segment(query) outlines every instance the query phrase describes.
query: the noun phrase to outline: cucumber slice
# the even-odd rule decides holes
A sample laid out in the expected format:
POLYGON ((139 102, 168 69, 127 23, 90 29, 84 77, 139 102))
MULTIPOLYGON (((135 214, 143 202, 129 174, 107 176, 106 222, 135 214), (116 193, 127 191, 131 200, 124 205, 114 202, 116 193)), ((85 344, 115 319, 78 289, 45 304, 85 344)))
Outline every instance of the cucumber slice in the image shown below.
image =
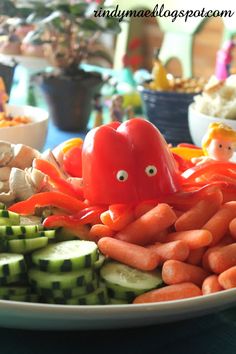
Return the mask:
POLYGON ((95 274, 90 267, 86 269, 82 269, 65 273, 47 273, 43 271, 36 269, 30 269, 28 273, 30 283, 32 284, 34 288, 60 289, 65 289, 79 287, 91 282, 95 278, 95 274))
POLYGON ((0 286, 3 286, 12 284, 16 285, 14 284, 20 285, 18 284, 24 285, 28 284, 28 280, 26 274, 24 273, 21 274, 13 275, 10 276, 0 277, 0 286))
POLYGON ((25 235, 29 236, 33 234, 37 234, 39 231, 39 226, 37 225, 20 225, 6 226, 2 226, 1 224, 0 229, 0 237, 3 236, 16 236, 25 235))
POLYGON ((81 296, 87 294, 96 290, 98 286, 98 280, 96 279, 89 283, 79 287, 64 289, 59 289, 53 290, 55 289, 39 288, 34 288, 34 291, 38 294, 46 298, 48 297, 51 298, 58 298, 67 299, 69 298, 81 296))
POLYGON ((9 240, 7 243, 7 248, 8 252, 15 253, 26 254, 31 252, 37 249, 39 249, 47 246, 48 242, 48 238, 46 237, 38 237, 36 238, 29 239, 9 240))
POLYGON ((91 241, 75 240, 71 240, 49 245, 45 248, 41 250, 37 251, 32 254, 32 260, 34 264, 38 266, 40 270, 51 272, 66 272, 92 266, 98 258, 98 249, 96 243, 91 241))
POLYGON ((0 296, 0 299, 5 300, 15 301, 26 302, 39 302, 40 297, 36 294, 24 294, 20 295, 12 295, 0 296))
POLYGON ((23 255, 17 254, 12 254, 4 253, 0 253, 0 277, 6 277, 8 276, 15 275, 26 272, 26 266, 23 255))
POLYGON ((67 241, 71 240, 75 240, 79 238, 75 236, 77 235, 72 234, 74 233, 73 232, 66 228, 62 227, 56 230, 56 238, 57 242, 67 241))
POLYGON ((98 259, 94 264, 94 266, 93 264, 94 269, 100 269, 104 263, 106 258, 105 257, 104 255, 99 252, 98 259))
POLYGON ((158 287, 162 285, 163 281, 162 280, 160 270, 148 272, 138 270, 117 262, 111 262, 106 264, 101 268, 100 273, 101 277, 105 282, 110 296, 119 299, 130 301, 136 296, 147 291, 158 287))
POLYGON ((38 234, 39 237, 47 237, 49 239, 54 239, 56 235, 56 230, 43 230, 45 231, 40 231, 38 234))
POLYGON ((20 223, 20 215, 16 213, 6 210, 4 210, 0 209, 0 225, 19 225, 20 223))
MULTIPOLYGON (((43 231, 39 231, 38 233, 34 233, 28 234, 30 233, 18 235, 11 235, 7 236, 4 240, 17 240, 38 238, 43 237, 47 237, 49 239, 54 239, 55 237, 55 230, 47 230, 43 231)), ((2 237, 4 238, 4 237, 5 236, 0 236, 0 240, 1 238, 2 237)))
POLYGON ((3 298, 5 296, 10 296, 14 295, 18 296, 27 295, 31 293, 31 291, 30 287, 24 286, 15 286, 9 285, 11 286, 4 286, 0 287, 0 298, 3 298))
POLYGON ((141 294, 146 291, 140 290, 134 289, 136 290, 126 287, 122 287, 118 285, 106 283, 106 285, 109 297, 119 299, 124 301, 127 303, 131 303, 134 299, 136 296, 141 294))
POLYGON ((89 293, 89 294, 77 297, 73 297, 68 299, 62 298, 52 298, 48 297, 43 299, 44 302, 54 304, 78 305, 97 305, 108 304, 109 300, 106 289, 103 287, 99 288, 98 288, 93 292, 89 293))

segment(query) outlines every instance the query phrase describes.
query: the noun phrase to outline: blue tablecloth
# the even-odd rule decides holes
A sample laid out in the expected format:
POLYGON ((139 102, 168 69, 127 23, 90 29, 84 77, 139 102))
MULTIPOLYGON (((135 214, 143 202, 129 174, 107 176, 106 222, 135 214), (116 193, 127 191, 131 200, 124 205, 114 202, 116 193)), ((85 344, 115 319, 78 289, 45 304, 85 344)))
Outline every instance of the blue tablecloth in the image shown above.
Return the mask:
POLYGON ((200 354, 234 354, 236 351, 236 309, 223 312, 195 319, 162 325, 158 325, 144 328, 140 328, 100 331, 77 331, 51 332, 31 331, 8 329, 0 329, 0 354, 7 354, 92 354, 96 353, 123 354, 200 354))
MULTIPOLYGON (((0 354, 50 354, 54 353, 77 354, 103 353, 116 354, 120 353, 129 354, 133 353, 138 354, 169 354, 173 353, 180 354, 231 354, 236 353, 236 309, 231 309, 199 318, 173 323, 140 328, 114 330, 108 331, 70 331, 58 332, 54 331, 50 332, 7 329, 0 328, 0 354)), ((78 133, 68 133, 60 131, 50 123, 48 135, 45 148, 53 147, 63 141, 70 138, 78 135, 78 133)))

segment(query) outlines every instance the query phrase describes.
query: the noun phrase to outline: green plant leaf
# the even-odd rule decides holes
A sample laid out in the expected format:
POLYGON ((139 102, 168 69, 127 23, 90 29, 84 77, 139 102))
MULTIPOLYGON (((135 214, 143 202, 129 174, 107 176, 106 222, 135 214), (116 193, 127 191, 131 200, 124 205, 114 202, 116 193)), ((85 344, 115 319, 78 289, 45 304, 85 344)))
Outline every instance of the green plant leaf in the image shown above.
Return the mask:
POLYGON ((116 34, 121 32, 121 29, 118 19, 114 18, 106 18, 106 24, 104 30, 105 31, 116 34))
POLYGON ((88 6, 88 3, 82 2, 83 3, 73 4, 75 5, 70 5, 70 13, 74 15, 74 16, 81 17, 85 16, 88 6))
POLYGON ((80 23, 80 27, 85 30, 92 31, 102 31, 103 29, 97 22, 93 20, 88 18, 89 19, 85 19, 80 23))

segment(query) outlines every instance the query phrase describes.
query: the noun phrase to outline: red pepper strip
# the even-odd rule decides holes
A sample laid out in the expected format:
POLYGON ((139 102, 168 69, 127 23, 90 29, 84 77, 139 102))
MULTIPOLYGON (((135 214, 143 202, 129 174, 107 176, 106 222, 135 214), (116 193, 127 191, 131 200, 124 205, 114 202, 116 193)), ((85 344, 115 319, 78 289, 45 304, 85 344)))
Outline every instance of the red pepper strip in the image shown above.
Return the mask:
POLYGON ((19 202, 12 205, 9 209, 11 211, 16 212, 22 215, 30 215, 34 214, 35 208, 40 207, 53 206, 64 210, 73 214, 81 210, 87 206, 81 201, 73 197, 63 193, 54 191, 52 192, 44 192, 36 194, 24 201, 19 202))
POLYGON ((101 213, 105 210, 104 209, 99 207, 93 206, 95 207, 90 207, 86 208, 75 214, 70 217, 72 221, 73 220, 76 221, 76 220, 82 224, 92 224, 99 223, 101 222, 100 217, 101 213))
POLYGON ((193 144, 187 143, 181 143, 176 146, 178 147, 185 147, 194 149, 198 149, 201 150, 202 148, 197 146, 193 144))
POLYGON ((76 197, 82 200, 84 199, 83 194, 83 189, 81 188, 75 188, 69 183, 65 180, 61 178, 57 178, 51 179, 50 177, 50 182, 57 190, 61 192, 69 195, 73 197, 76 197))
POLYGON ((80 238, 81 239, 89 239, 88 234, 89 236, 89 231, 90 229, 86 223, 81 222, 81 220, 77 220, 65 215, 53 215, 48 217, 43 221, 43 223, 44 227, 49 228, 55 228, 62 227, 67 229, 74 235, 80 238))
POLYGON ((231 162, 211 162, 209 163, 205 163, 201 165, 197 165, 187 170, 183 173, 182 172, 182 176, 186 181, 191 182, 192 182, 198 177, 200 177, 205 174, 212 173, 212 174, 222 172, 227 170, 228 169, 234 170, 236 174, 236 164, 231 162))
POLYGON ((52 185, 61 192, 72 196, 73 197, 75 196, 79 198, 79 199, 83 199, 83 192, 82 188, 75 188, 63 178, 61 178, 59 171, 49 162, 45 160, 39 159, 35 159, 34 162, 34 168, 38 169, 49 177, 49 180, 52 185))
POLYGON ((213 180, 212 179, 209 184, 209 181, 210 180, 203 180, 191 183, 183 183, 182 185, 182 189, 186 192, 192 191, 196 191, 203 187, 207 186, 205 185, 210 185, 213 187, 219 187, 220 189, 226 187, 224 186, 228 184, 228 181, 224 180, 223 181, 223 177, 220 181, 220 179, 215 181, 213 180))
POLYGON ((178 168, 181 173, 190 168, 194 166, 194 165, 190 160, 186 160, 181 157, 182 156, 175 154, 177 153, 172 152, 173 155, 176 162, 178 166, 178 168))
POLYGON ((98 207, 88 207, 73 215, 53 215, 46 218, 43 223, 45 227, 51 228, 52 227, 65 227, 72 228, 76 227, 80 225, 97 223, 100 219, 100 214, 105 210, 98 207))
POLYGON ((231 201, 236 201, 236 185, 234 184, 227 184, 220 190, 222 190, 223 196, 223 203, 225 203, 231 201))
POLYGON ((54 179, 55 178, 60 178, 61 176, 59 172, 56 167, 46 160, 40 159, 34 159, 33 164, 33 166, 34 168, 39 170, 50 177, 50 178, 54 179))
MULTIPOLYGON (((202 199, 204 199, 207 194, 220 187, 211 184, 207 184, 199 189, 190 191, 182 191, 174 193, 174 194, 163 196, 161 200, 158 200, 158 202, 166 203, 179 210, 184 211, 188 210, 189 209, 195 205, 196 203, 202 199)), ((220 186, 223 186, 227 184, 222 182, 220 186)))

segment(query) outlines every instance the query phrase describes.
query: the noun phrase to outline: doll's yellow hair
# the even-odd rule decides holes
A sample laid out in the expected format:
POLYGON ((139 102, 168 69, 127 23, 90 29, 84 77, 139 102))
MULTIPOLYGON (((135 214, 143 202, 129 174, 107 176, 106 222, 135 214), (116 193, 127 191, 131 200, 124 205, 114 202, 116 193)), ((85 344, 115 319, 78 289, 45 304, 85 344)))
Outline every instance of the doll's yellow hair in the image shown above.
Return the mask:
POLYGON ((207 133, 205 135, 202 140, 202 147, 204 154, 204 155, 208 155, 207 148, 209 145, 212 139, 221 139, 229 141, 236 143, 236 131, 229 126, 221 122, 214 122, 209 125, 207 133))

